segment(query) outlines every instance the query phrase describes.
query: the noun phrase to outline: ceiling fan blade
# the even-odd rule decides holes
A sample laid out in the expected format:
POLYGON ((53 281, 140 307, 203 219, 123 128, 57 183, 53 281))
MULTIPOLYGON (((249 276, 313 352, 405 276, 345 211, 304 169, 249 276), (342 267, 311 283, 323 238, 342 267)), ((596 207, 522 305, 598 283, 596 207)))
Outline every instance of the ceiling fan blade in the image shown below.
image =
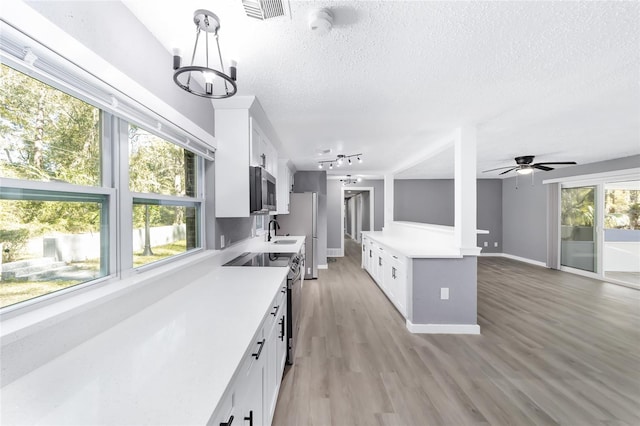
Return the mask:
POLYGON ((554 170, 554 168, 545 166, 540 164, 535 164, 530 167, 541 170, 546 171, 554 170))
POLYGON ((572 161, 568 162, 542 162, 534 164, 534 166, 539 165, 573 165, 577 164, 576 162, 572 161))
POLYGON ((502 175, 514 170, 518 169, 518 167, 513 167, 501 173, 498 175, 502 175))
POLYGON ((502 167, 486 170, 482 171, 482 173, 484 173, 499 170, 510 168, 512 168, 515 166, 505 166, 507 167, 502 167))

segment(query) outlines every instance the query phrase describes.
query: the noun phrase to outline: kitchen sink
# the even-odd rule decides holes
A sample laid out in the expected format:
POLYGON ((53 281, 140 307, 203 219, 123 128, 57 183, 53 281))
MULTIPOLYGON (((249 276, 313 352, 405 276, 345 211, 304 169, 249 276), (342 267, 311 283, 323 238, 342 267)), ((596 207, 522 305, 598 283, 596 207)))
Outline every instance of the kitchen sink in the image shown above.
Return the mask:
POLYGON ((294 244, 298 241, 297 240, 289 239, 284 239, 282 240, 278 240, 273 242, 273 244, 294 244))

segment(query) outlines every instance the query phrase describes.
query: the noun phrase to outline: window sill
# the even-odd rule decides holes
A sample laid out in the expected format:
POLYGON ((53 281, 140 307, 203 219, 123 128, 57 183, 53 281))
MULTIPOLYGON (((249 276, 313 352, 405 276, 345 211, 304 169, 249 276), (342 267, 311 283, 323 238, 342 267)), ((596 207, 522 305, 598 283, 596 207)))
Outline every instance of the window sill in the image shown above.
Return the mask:
MULTIPOLYGON (((153 269, 144 268, 130 276, 121 279, 114 276, 104 278, 99 281, 78 285, 70 291, 41 300, 36 299, 10 307, 0 314, 0 320, 2 324, 0 332, 0 339, 3 347, 38 331, 81 313, 85 312, 104 303, 130 293, 144 290, 147 286, 152 285, 165 287, 165 296, 171 292, 170 283, 163 279, 169 274, 193 265, 216 255, 217 251, 205 250, 159 265, 154 265, 153 269)), ((189 283, 180 283, 180 287, 189 283)), ((122 316, 128 316, 123 311, 122 316)))

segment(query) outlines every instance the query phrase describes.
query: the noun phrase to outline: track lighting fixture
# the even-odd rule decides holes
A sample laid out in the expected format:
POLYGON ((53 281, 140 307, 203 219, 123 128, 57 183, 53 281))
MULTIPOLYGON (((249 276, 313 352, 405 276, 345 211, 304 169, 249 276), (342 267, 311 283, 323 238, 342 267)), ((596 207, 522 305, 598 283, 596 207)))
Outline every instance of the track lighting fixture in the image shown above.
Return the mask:
POLYGON ((332 170, 334 162, 337 167, 343 166, 345 159, 348 165, 353 165, 352 158, 356 157, 358 163, 362 163, 362 153, 358 153, 360 154, 346 155, 340 154, 335 157, 337 158, 330 160, 324 160, 318 162, 318 168, 322 169, 327 162, 332 170))
POLYGON ((346 178, 344 179, 340 179, 340 182, 341 180, 343 186, 344 186, 351 184, 355 184, 361 181, 361 179, 360 177, 354 178, 353 179, 351 175, 346 175, 346 178))

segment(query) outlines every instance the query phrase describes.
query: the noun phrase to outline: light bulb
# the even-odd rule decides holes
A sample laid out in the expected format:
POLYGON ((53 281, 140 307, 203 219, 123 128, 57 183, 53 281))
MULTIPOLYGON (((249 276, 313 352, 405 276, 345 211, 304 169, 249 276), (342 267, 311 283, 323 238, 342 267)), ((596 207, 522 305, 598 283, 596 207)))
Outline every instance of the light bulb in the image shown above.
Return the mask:
POLYGON ((362 179, 359 177, 357 178, 357 182, 361 182, 362 179))
POLYGON ((347 164, 352 165, 352 161, 349 157, 348 162, 349 163, 347 164))
POLYGON ((343 161, 343 160, 342 158, 338 158, 337 163, 338 165, 342 165, 343 161))
POLYGON ((215 74, 211 72, 203 72, 203 76, 206 83, 213 84, 215 79, 215 74))
POLYGON ((362 163, 362 159, 359 157, 357 157, 358 162, 361 163, 362 163))
POLYGON ((333 164, 331 162, 329 168, 332 169, 333 168, 333 164))
POLYGON ((319 163, 318 166, 319 169, 322 169, 323 168, 323 164, 321 163, 319 163))
POLYGON ((521 168, 517 170, 517 173, 521 175, 527 175, 533 173, 533 168, 529 167, 525 167, 527 168, 521 168))

